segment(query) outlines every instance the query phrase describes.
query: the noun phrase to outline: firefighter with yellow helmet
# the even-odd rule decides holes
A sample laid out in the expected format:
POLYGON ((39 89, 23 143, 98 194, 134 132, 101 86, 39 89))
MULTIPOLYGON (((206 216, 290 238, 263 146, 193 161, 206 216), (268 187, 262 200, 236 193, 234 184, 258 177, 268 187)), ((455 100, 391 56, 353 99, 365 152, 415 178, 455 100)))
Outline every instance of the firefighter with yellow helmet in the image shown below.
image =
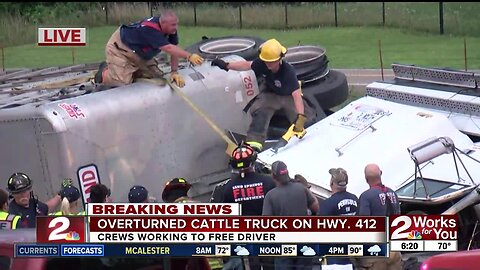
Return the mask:
POLYGON ((266 83, 260 87, 260 94, 256 96, 250 107, 245 109, 250 111, 252 118, 247 134, 246 143, 255 148, 258 152, 262 151, 270 121, 276 111, 283 109, 288 119, 292 124, 288 131, 284 136, 287 142, 293 135, 302 138, 305 134, 305 126, 307 122, 315 119, 315 111, 305 101, 302 97, 301 86, 297 78, 294 67, 283 59, 288 50, 275 39, 269 39, 260 46, 258 58, 252 61, 237 61, 228 63, 220 59, 214 59, 211 64, 227 71, 230 69, 239 71, 252 70, 255 72, 257 79, 264 77, 266 83))

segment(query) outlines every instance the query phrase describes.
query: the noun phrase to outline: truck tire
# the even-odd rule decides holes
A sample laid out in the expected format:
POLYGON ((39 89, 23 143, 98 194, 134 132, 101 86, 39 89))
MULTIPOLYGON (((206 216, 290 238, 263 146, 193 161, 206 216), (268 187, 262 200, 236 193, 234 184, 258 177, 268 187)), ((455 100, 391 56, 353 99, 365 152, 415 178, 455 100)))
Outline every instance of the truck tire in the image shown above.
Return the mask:
MULTIPOLYGON (((306 101, 317 113, 317 119, 314 120, 314 123, 319 121, 325 117, 327 110, 343 103, 348 97, 349 90, 347 80, 345 74, 331 69, 326 76, 310 84, 303 87, 303 96, 306 101)), ((270 139, 278 139, 288 128, 290 124, 283 111, 279 111, 271 118, 267 137, 270 139)))
POLYGON ((198 54, 204 58, 209 59, 219 58, 230 55, 237 55, 243 58, 248 61, 254 60, 258 55, 258 51, 259 47, 265 40, 259 37, 249 36, 228 36, 222 37, 210 38, 204 37, 204 39, 184 49, 189 52, 198 54))
POLYGON ((302 90, 305 97, 308 99, 313 97, 324 110, 330 109, 343 103, 348 98, 349 90, 347 79, 345 74, 335 70, 329 70, 328 74, 322 78, 314 81, 310 84, 305 85, 302 90))
POLYGON ((307 46, 297 46, 288 48, 284 59, 289 63, 295 68, 296 74, 298 79, 304 81, 311 81, 320 78, 320 74, 326 74, 325 70, 328 68, 328 60, 325 49, 319 46, 305 45, 307 46))

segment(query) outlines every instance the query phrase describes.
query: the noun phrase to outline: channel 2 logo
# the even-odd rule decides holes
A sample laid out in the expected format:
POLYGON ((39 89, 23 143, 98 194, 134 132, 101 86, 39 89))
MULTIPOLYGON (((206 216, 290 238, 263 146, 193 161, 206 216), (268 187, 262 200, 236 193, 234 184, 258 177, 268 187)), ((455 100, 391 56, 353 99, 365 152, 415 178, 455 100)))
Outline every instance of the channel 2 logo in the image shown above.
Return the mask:
POLYGON ((37 217, 37 222, 36 237, 38 243, 85 243, 85 221, 84 217, 66 216, 59 216, 57 217, 37 217))
POLYGON ((390 216, 390 239, 393 240, 457 240, 457 234, 458 236, 457 227, 458 221, 456 215, 405 215, 401 216, 390 216))

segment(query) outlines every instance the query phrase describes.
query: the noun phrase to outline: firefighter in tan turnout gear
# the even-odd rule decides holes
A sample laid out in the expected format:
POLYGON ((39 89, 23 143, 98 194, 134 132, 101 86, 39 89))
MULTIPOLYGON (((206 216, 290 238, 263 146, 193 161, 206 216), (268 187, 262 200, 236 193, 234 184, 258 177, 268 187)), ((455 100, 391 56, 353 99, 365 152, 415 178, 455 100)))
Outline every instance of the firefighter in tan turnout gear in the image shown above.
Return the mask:
POLYGON ((171 55, 171 74, 170 79, 180 87, 184 86, 185 82, 181 75, 177 74, 179 58, 184 58, 194 65, 199 65, 203 63, 204 59, 196 54, 192 54, 178 47, 179 39, 177 31, 178 19, 175 13, 170 10, 166 10, 159 16, 151 17, 129 25, 123 25, 114 32, 107 43, 105 50, 106 57, 106 61, 101 64, 95 78, 95 82, 108 86, 119 86, 132 83, 137 78, 155 78, 162 77, 163 74, 154 58, 161 50, 171 55))

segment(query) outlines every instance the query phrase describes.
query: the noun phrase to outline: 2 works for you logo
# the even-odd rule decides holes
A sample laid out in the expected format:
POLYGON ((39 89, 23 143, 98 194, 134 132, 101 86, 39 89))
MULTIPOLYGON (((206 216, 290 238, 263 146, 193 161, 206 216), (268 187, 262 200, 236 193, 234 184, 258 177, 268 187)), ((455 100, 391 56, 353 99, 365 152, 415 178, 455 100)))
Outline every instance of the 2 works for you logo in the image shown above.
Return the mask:
POLYGON ((457 240, 457 225, 458 223, 456 215, 405 215, 401 216, 390 216, 390 239, 393 240, 403 239, 414 240, 457 240))
POLYGON ((38 46, 86 46, 86 28, 38 28, 38 46))
POLYGON ((37 217, 37 225, 36 229, 37 233, 36 238, 38 243, 84 243, 86 239, 85 238, 85 221, 84 217, 80 216, 49 216, 47 217, 37 217))

